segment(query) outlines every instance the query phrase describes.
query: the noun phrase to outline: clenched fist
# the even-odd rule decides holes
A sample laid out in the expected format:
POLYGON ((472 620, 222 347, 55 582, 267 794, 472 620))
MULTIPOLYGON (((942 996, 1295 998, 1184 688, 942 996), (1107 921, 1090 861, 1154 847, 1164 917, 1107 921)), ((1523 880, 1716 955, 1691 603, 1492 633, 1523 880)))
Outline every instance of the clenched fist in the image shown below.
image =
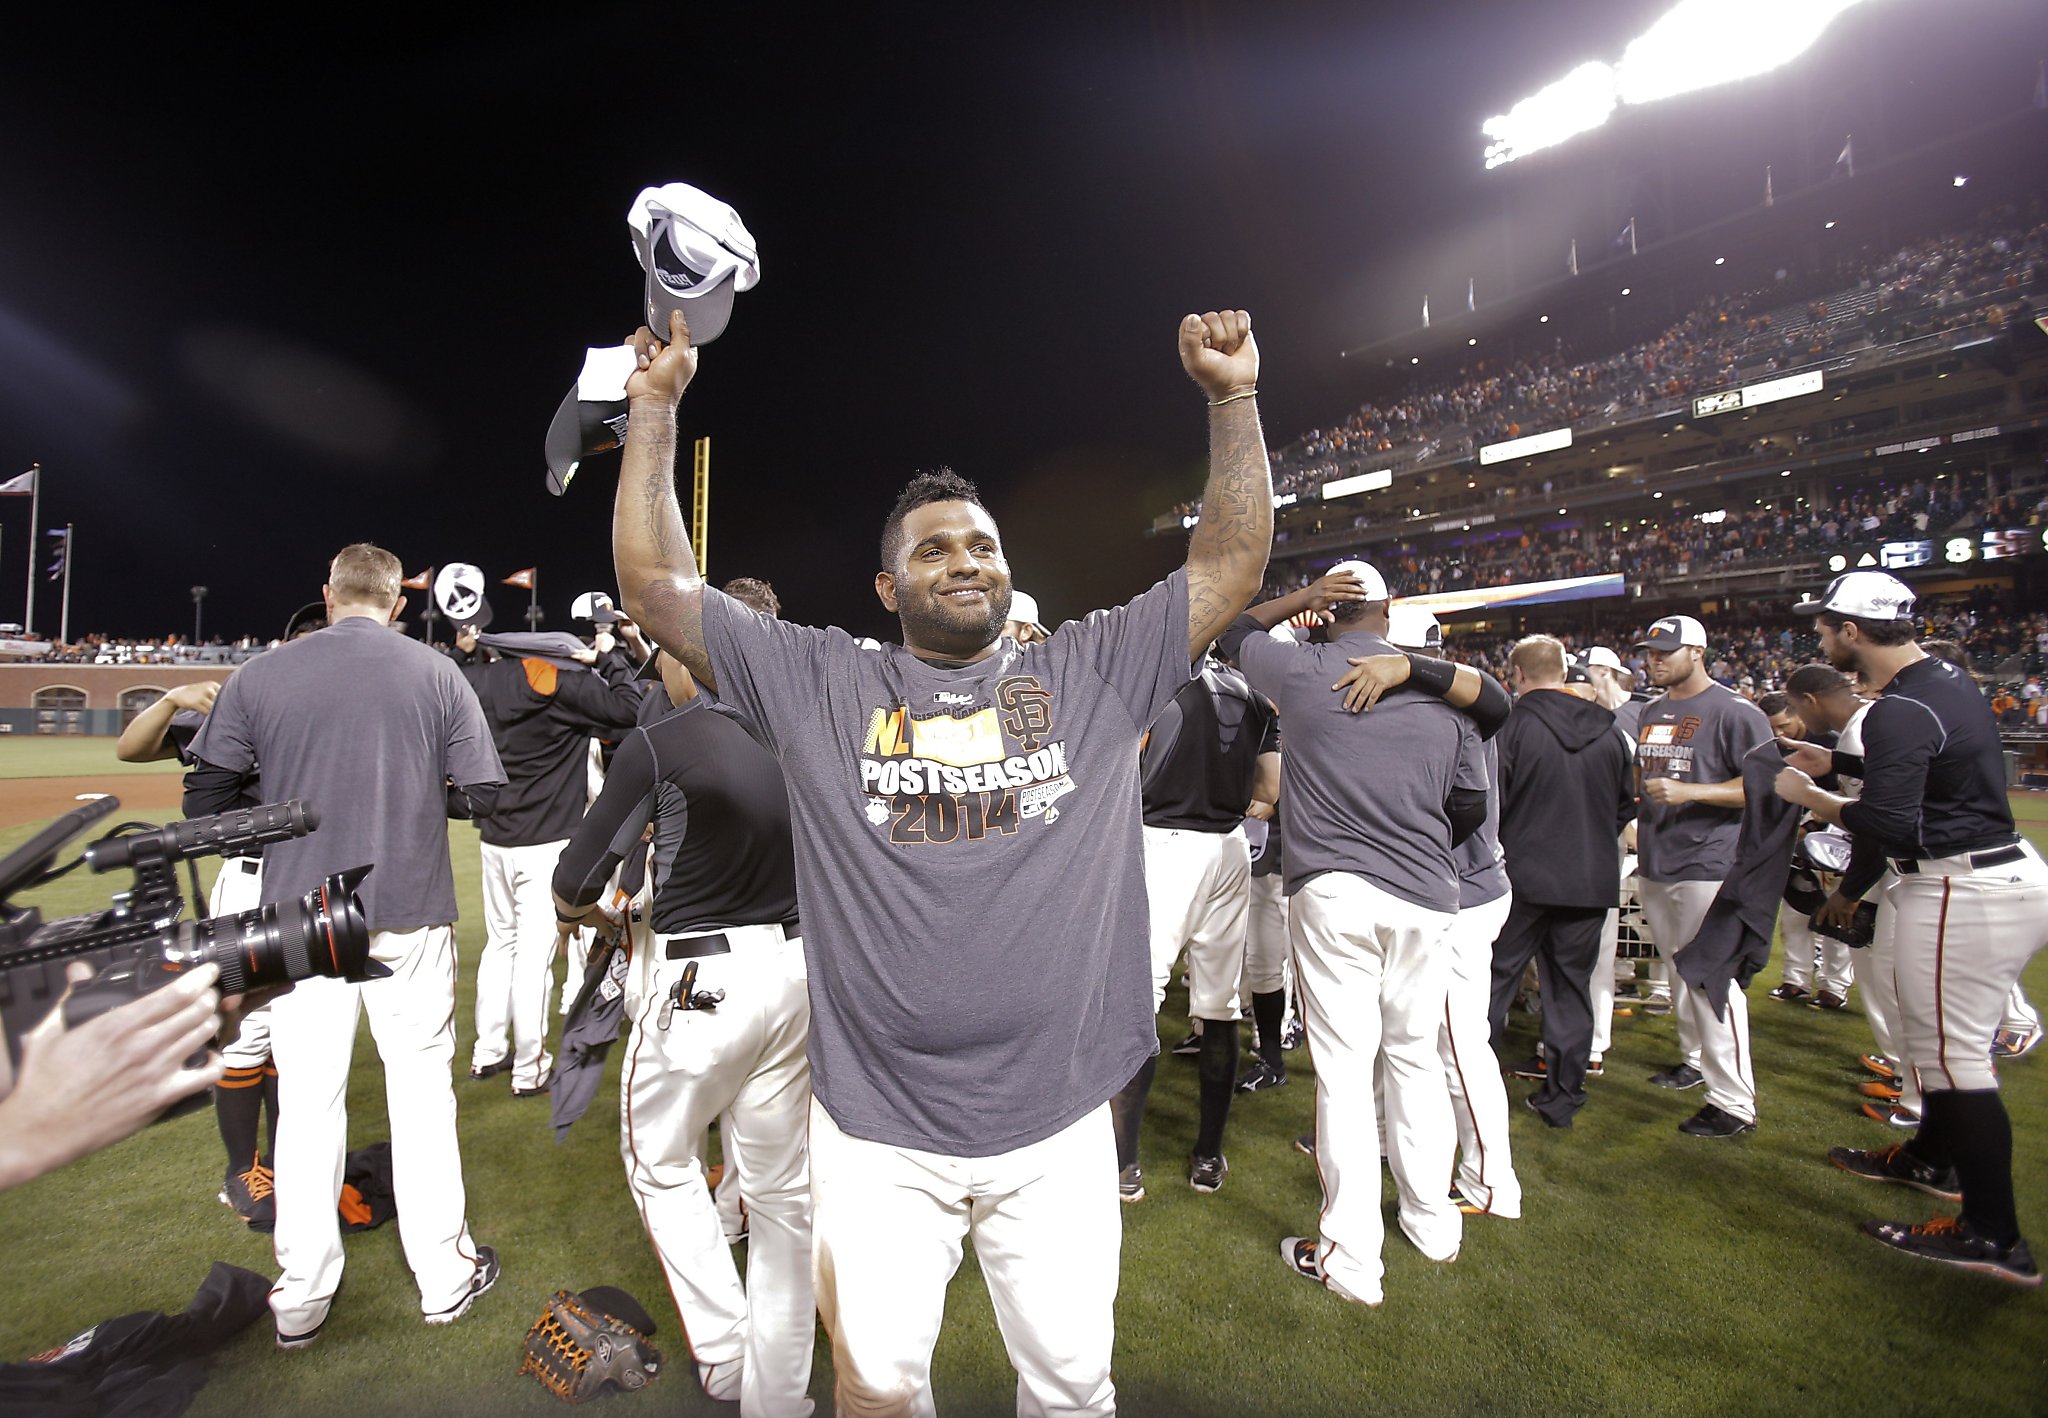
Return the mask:
POLYGON ((1259 370, 1258 348, 1251 332, 1251 317, 1243 310, 1188 314, 1181 323, 1177 334, 1182 366, 1213 402, 1229 396, 1251 392, 1256 386, 1259 370))

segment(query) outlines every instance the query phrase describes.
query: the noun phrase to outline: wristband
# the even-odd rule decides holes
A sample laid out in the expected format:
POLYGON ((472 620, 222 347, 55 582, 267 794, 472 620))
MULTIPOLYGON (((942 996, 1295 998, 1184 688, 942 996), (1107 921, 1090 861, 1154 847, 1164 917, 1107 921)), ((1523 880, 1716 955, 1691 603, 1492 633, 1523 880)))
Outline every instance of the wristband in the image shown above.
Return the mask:
POLYGON ((1254 388, 1229 395, 1209 402, 1209 407, 1217 408, 1239 400, 1255 397, 1257 390, 1254 388))
POLYGON ((1441 699, 1447 696, 1455 681, 1456 665, 1450 661, 1412 653, 1406 655, 1410 667, 1407 685, 1441 699))

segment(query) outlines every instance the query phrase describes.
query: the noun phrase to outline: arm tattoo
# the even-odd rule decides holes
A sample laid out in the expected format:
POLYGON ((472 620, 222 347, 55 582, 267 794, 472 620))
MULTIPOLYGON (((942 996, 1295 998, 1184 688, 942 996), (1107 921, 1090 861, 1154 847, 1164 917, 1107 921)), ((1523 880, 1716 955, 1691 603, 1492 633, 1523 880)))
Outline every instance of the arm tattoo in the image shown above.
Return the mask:
POLYGON ((703 584, 676 496, 675 459, 678 443, 673 409, 637 407, 631 409, 614 510, 613 551, 620 590, 626 609, 658 645, 673 654, 705 685, 716 688, 703 642, 703 584))
POLYGON ((1272 541, 1272 497, 1270 471, 1256 407, 1248 399, 1210 410, 1210 472, 1203 499, 1201 518, 1191 537, 1187 562, 1189 582, 1189 637, 1191 658, 1209 644, 1250 602, 1263 577, 1272 541))

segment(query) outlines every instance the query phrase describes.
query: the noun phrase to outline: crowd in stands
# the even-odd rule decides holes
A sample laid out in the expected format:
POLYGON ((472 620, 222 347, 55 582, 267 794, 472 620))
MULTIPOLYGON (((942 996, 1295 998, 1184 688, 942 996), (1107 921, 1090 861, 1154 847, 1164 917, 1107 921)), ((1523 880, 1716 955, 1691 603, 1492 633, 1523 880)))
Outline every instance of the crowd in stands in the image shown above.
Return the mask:
POLYGON ((88 634, 60 644, 39 633, 0 632, 0 660, 32 660, 42 663, 114 665, 156 665, 234 663, 277 643, 247 636, 231 642, 217 638, 199 644, 176 634, 148 640, 127 640, 101 634, 88 634))
MULTIPOLYGON (((1806 506, 1789 497, 1779 504, 1721 509, 1706 516, 1680 514, 1666 521, 1505 533, 1427 549, 1399 543, 1367 553, 1397 596, 1454 591, 1581 576, 1620 573, 1633 585, 1685 580, 1738 563, 1813 556, 1835 546, 1936 538, 1975 526, 2018 527, 2048 523, 2048 488, 1997 488, 1982 470, 1934 479, 1875 485, 1842 495, 1833 504, 1806 506)), ((1276 567, 1266 590, 1276 596, 1308 582, 1313 574, 1298 564, 1276 567)))
MULTIPOLYGON (((2011 211, 1987 213, 1978 227, 1881 252, 1869 251, 1844 264, 1841 289, 1823 299, 1771 309, 1771 291, 1710 299, 1648 342, 1604 357, 1579 359, 1564 351, 1496 366, 1480 360, 1451 380, 1419 383, 1398 399, 1360 405, 1338 424, 1313 430, 1271 454, 1276 492, 1301 494, 1362 465, 1398 467, 1563 425, 1606 424, 1747 378, 1806 365, 1838 352, 1981 324, 1997 327, 2022 317, 2048 248, 2048 224, 2024 226, 2011 211)), ((1199 503, 1186 503, 1177 511, 1198 511, 1199 503)))

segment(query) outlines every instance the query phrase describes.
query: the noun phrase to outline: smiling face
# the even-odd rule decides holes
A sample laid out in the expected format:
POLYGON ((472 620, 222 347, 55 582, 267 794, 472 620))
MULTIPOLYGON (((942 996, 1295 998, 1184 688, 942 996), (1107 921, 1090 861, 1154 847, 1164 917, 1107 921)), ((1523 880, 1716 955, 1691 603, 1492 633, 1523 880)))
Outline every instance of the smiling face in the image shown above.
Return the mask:
POLYGON ((1002 634, 1011 604, 1010 574, 994 521, 983 508, 968 502, 951 500, 927 503, 905 514, 902 529, 903 552, 898 565, 877 573, 875 589, 884 607, 899 615, 905 648, 930 657, 972 661, 988 654, 1002 634))

